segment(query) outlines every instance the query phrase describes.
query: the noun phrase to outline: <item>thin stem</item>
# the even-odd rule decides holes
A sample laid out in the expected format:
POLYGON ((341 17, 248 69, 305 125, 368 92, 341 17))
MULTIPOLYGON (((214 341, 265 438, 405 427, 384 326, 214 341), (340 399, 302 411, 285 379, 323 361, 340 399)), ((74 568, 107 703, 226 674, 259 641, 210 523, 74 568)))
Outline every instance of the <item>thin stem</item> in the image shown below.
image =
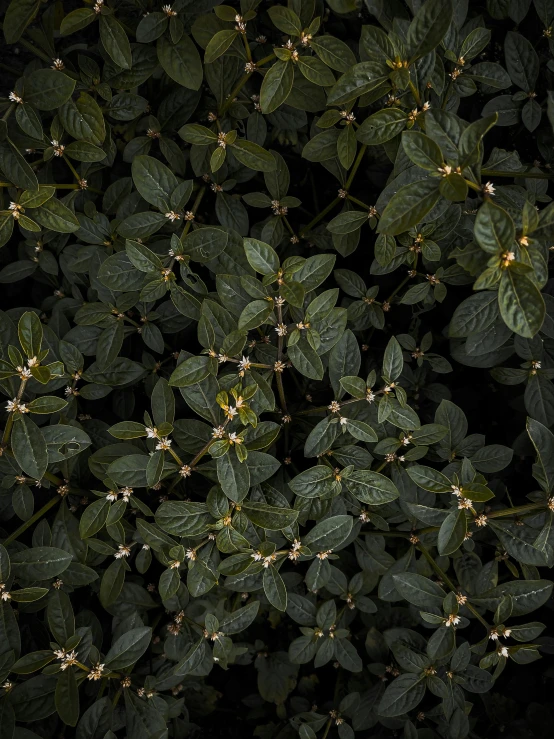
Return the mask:
MULTIPOLYGON (((8 418, 2 439, 2 447, 7 446, 9 441, 16 413, 15 412, 11 412, 8 418)), ((22 397, 28 380, 22 377, 21 376, 20 386, 15 400, 18 404, 22 397)))
POLYGON ((421 106, 421 99, 418 91, 414 84, 410 80, 409 85, 409 86, 416 103, 420 108, 421 106))
POLYGON ((299 234, 300 238, 305 238, 306 233, 307 233, 320 221, 339 203, 341 199, 337 196, 333 201, 326 206, 309 224, 301 230, 299 234))
POLYGON ((347 199, 353 202, 363 208, 369 211, 371 206, 367 205, 367 204, 355 197, 348 194, 347 199))
POLYGON ((474 183, 467 179, 464 180, 467 186, 478 192, 481 192, 482 188, 478 185, 474 183))
MULTIPOLYGON (((252 75, 251 73, 246 73, 239 81, 233 90, 232 90, 227 99, 223 104, 219 111, 219 117, 222 117, 227 111, 234 101, 235 98, 252 75)), ((273 53, 256 63, 256 66, 259 67, 276 58, 273 53)))
MULTIPOLYGON (((64 184, 50 183, 42 186, 45 187, 53 187, 59 189, 80 189, 80 185, 72 183, 73 184, 64 184)), ((13 183, 4 181, 0 181, 0 187, 17 187, 13 183)))
POLYGON ((2 117, 2 121, 7 121, 15 109, 16 103, 12 103, 8 108, 2 117))
MULTIPOLYGON (((288 414, 286 400, 285 396, 282 376, 282 372, 275 372, 276 381, 280 400, 281 409, 284 414, 288 414)), ((283 350, 284 336, 280 335, 278 336, 277 357, 278 361, 281 361, 283 356, 283 350)), ((278 322, 280 326, 283 322, 282 305, 277 305, 278 322)))
POLYGON ((80 175, 79 175, 74 167, 68 157, 64 154, 63 157, 64 162, 65 162, 71 171, 75 178, 78 184, 80 185, 81 179, 82 179, 80 175))
POLYGON ((63 499, 57 494, 54 498, 52 498, 28 520, 21 525, 18 529, 5 539, 2 545, 7 546, 14 541, 31 526, 53 507, 58 502, 63 499))
POLYGON ((497 170, 483 169, 480 173, 485 176, 495 177, 518 178, 518 177, 536 179, 549 179, 554 178, 554 173, 530 172, 505 172, 497 170))
POLYGON ((327 722, 324 733, 322 736, 322 739, 327 739, 333 721, 332 717, 330 717, 327 722))
MULTIPOLYGON (((192 206, 191 211, 195 216, 206 191, 206 187, 202 186, 198 192, 194 202, 192 206)), ((185 238, 189 231, 192 225, 193 221, 187 221, 184 226, 183 231, 180 238, 181 243, 183 243, 185 238)))
POLYGON ((358 153, 351 170, 347 180, 345 184, 345 188, 347 192, 352 183, 359 167, 362 161, 364 156, 367 149, 367 145, 363 145, 358 153))
MULTIPOLYGON (((454 584, 446 574, 437 564, 429 552, 423 544, 419 543, 418 542, 417 547, 429 563, 432 568, 439 577, 450 589, 453 593, 458 593, 459 589, 454 584)), ((465 605, 482 624, 488 631, 490 627, 486 620, 481 615, 467 600, 465 605)))

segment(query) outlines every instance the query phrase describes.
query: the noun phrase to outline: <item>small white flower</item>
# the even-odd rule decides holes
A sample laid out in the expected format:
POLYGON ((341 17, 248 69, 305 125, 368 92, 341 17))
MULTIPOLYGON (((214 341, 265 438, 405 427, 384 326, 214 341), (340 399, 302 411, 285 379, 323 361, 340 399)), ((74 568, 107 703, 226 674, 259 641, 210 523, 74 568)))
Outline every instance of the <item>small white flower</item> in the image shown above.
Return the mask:
POLYGON ((490 182, 487 182, 486 184, 482 186, 482 191, 484 195, 492 195, 495 193, 495 189, 494 185, 490 182))
POLYGON ((507 647, 503 646, 499 646, 497 650, 497 653, 501 656, 507 658, 509 655, 509 651, 507 647))
POLYGON ((13 91, 9 93, 8 99, 12 102, 14 102, 18 104, 23 104, 23 99, 15 92, 13 91))
POLYGON ((219 439, 223 438, 225 434, 225 430, 223 426, 217 426, 219 427, 214 427, 212 430, 212 437, 218 439, 219 439))
POLYGON ((20 414, 28 413, 29 411, 24 403, 20 403, 16 398, 6 403, 6 408, 9 412, 22 413, 20 414))
POLYGON ((344 417, 340 417, 339 421, 341 426, 343 426, 347 425, 348 421, 348 418, 344 417))
POLYGON ((63 156, 63 153, 65 149, 65 146, 59 143, 59 141, 55 139, 53 139, 50 143, 54 150, 54 156, 59 157, 63 156))
POLYGON ((192 469, 189 465, 185 464, 179 469, 179 474, 184 477, 190 477, 192 473, 192 469))
POLYGON ((330 554, 332 553, 332 549, 330 549, 328 550, 319 552, 316 556, 321 560, 323 560, 327 559, 330 554))
POLYGON ((257 68, 257 67, 256 63, 252 62, 247 62, 245 65, 244 71, 248 74, 250 74, 254 72, 257 68))
POLYGON ((56 58, 52 60, 54 62, 51 66, 52 69, 60 71, 64 69, 65 67, 64 63, 60 58, 56 58))
POLYGON ((239 371, 243 373, 247 370, 249 370, 252 365, 252 363, 248 358, 243 355, 243 356, 238 365, 239 371))
POLYGON ((60 667, 62 671, 66 670, 69 667, 77 663, 77 654, 74 650, 72 651, 64 654, 64 655, 61 659, 62 663, 60 667))
POLYGON ((170 211, 166 213, 165 212, 165 217, 169 219, 172 223, 176 220, 180 220, 181 216, 177 213, 174 211, 170 211))
POLYGON ((124 545, 120 544, 118 548, 118 551, 113 556, 117 559, 128 558, 131 552, 131 547, 127 545, 124 545))
POLYGON ((104 664, 97 663, 96 665, 93 665, 87 677, 88 680, 94 680, 92 681, 100 680, 103 676, 104 664))
POLYGON ((106 498, 109 502, 113 502, 117 501, 118 497, 118 493, 114 491, 110 491, 106 497, 106 498))
POLYGON ((166 437, 165 437, 160 440, 156 446, 156 450, 167 450, 170 448, 172 441, 166 437))
POLYGON ((162 12, 164 12, 168 17, 177 16, 177 11, 173 10, 171 6, 172 5, 167 4, 163 6, 162 7, 162 12))
POLYGON ((375 395, 371 390, 368 390, 366 393, 366 401, 370 403, 373 402, 376 396, 375 395))
POLYGON ((122 499, 126 502, 128 502, 130 498, 133 493, 133 489, 130 487, 125 487, 120 490, 122 497, 122 499))
POLYGON ((339 412, 341 407, 340 403, 338 401, 334 400, 329 404, 328 409, 332 412, 339 412))
POLYGON ((446 620, 445 625, 446 627, 450 627, 457 626, 460 622, 460 617, 455 614, 450 614, 446 620))
POLYGON ((157 429, 154 427, 146 427, 146 432, 147 438, 157 438, 157 433, 158 435, 157 429))
POLYGON ((281 323, 276 326, 275 330, 280 337, 286 336, 288 332, 287 326, 283 323, 281 323))

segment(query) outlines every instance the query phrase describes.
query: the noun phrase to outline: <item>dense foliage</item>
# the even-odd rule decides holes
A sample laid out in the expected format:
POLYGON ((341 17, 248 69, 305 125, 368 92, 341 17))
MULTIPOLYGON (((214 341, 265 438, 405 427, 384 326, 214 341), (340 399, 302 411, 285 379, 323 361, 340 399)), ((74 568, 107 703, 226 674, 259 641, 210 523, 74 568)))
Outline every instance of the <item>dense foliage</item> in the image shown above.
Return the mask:
POLYGON ((512 721, 505 735, 546 736, 552 720, 537 688, 525 725, 508 684, 535 686, 553 642, 542 622, 552 618, 550 567, 554 566, 554 287, 549 281, 554 215, 548 187, 553 159, 554 0, 288 0, 288 4, 255 1, 179 0, 165 6, 153 0, 12 0, 3 4, 2 95, 0 102, 0 276, 4 312, 0 314, 0 380, 3 434, 0 452, 0 738, 155 739, 244 735, 272 739, 372 736, 421 739, 487 736, 512 721))

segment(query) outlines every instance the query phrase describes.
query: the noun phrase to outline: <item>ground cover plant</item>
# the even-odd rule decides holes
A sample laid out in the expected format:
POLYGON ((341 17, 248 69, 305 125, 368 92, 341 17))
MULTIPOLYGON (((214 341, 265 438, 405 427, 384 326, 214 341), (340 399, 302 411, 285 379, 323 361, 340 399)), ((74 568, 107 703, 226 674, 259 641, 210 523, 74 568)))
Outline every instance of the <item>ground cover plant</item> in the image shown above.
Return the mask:
POLYGON ((0 388, 2 392, 0 470, 0 739, 147 739, 254 736, 262 739, 384 737, 416 739, 547 735, 552 723, 552 567, 554 563, 554 290, 548 275, 554 241, 554 210, 549 187, 554 159, 554 0, 325 0, 270 1, 13 0, 1 3, 0 196, 0 388))

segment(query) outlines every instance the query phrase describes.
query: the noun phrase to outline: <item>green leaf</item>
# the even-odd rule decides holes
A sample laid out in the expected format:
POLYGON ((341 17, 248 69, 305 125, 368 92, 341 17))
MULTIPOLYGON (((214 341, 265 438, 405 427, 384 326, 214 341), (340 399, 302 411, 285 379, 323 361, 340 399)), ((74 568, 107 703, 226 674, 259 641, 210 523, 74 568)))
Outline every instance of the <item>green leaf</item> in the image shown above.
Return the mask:
POLYGON ((404 186, 393 196, 387 205, 379 221, 378 232, 393 235, 402 233, 422 220, 439 199, 438 180, 432 178, 414 182, 404 186))
POLYGON ((414 483, 423 489, 437 494, 448 492, 452 492, 453 486, 449 479, 442 473, 430 467, 418 465, 415 465, 406 469, 409 476, 414 483))
POLYGON ((23 33, 25 29, 34 19, 40 7, 40 0, 12 0, 7 9, 4 18, 3 24, 5 40, 7 44, 13 44, 17 42, 23 33))
POLYGON ((450 512, 441 525, 439 530, 437 543, 438 551, 441 556, 450 555, 457 551, 461 546, 464 540, 467 530, 467 524, 465 510, 462 509, 450 512))
POLYGON ((554 488, 554 434, 542 424, 536 420, 531 418, 527 418, 527 432, 536 452, 536 462, 533 466, 533 475, 545 492, 550 493, 554 488))
POLYGON ((67 401, 55 396, 45 396, 35 399, 25 405, 30 412, 38 414, 50 414, 57 413, 67 406, 67 401))
POLYGON ((79 222, 73 211, 72 211, 56 198, 52 197, 37 209, 32 211, 32 217, 43 227, 59 233, 72 233, 76 231, 80 228, 79 222))
POLYGON ((404 130, 408 119, 406 114, 403 110, 396 108, 385 108, 371 115, 362 122, 356 132, 357 139, 363 144, 373 146, 385 143, 392 139, 404 130))
POLYGON ((424 696, 425 692, 425 684, 423 676, 412 674, 403 674, 398 677, 387 687, 378 707, 378 714, 384 717, 393 717, 400 716, 414 709, 420 703, 424 696))
POLYGON ((24 97, 25 103, 30 103, 40 110, 50 111, 56 109, 64 104, 71 96, 75 87, 75 81, 62 72, 51 69, 37 69, 28 76, 25 81, 24 97))
POLYGON ((186 88, 193 90, 198 90, 202 84, 203 74, 202 64, 198 51, 189 36, 183 34, 177 43, 172 43, 165 35, 159 38, 157 44, 157 55, 162 68, 170 78, 186 88))
POLYGON ((525 274, 521 274, 512 269, 508 268, 502 274, 498 296, 501 317, 507 326, 518 335, 528 338, 533 338, 540 329, 543 323, 546 310, 544 300, 536 284, 525 274))
POLYGON ((383 505, 391 502, 399 497, 399 492, 397 488, 391 480, 382 474, 368 470, 355 470, 347 476, 343 478, 343 482, 346 487, 357 499, 366 504, 375 506, 378 505, 383 505))
POLYGON ((268 114, 273 112, 285 102, 291 92, 294 80, 294 71, 292 63, 277 60, 269 69, 265 75, 262 84, 260 92, 260 105, 263 113, 268 114))
POLYGON ((238 503, 242 501, 247 495, 250 487, 250 475, 248 467, 244 462, 240 462, 233 450, 223 456, 217 458, 217 476, 222 489, 226 496, 231 500, 238 503))
POLYGON ((263 572, 263 586, 264 592, 271 605, 272 605, 278 610, 284 612, 287 606, 287 593, 285 585, 281 576, 276 568, 271 563, 263 572))
POLYGON ((404 361, 401 347, 398 341, 395 337, 391 337, 385 350, 383 362, 383 373, 387 380, 387 381, 392 382, 398 378, 402 372, 404 361))
POLYGON ((237 31, 231 29, 218 31, 211 39, 206 48, 204 60, 206 64, 210 64, 223 55, 239 35, 237 31))
POLYGON ((266 322, 266 321, 273 312, 273 302, 266 300, 255 300, 246 306, 239 317, 238 324, 238 329, 246 331, 256 328, 266 322))
POLYGON ((412 62, 426 55, 438 46, 443 39, 450 25, 453 11, 451 0, 427 0, 420 7, 408 29, 407 36, 407 44, 412 62))
POLYGON ((373 62, 364 62, 356 64, 343 74, 330 90, 328 98, 328 105, 343 105, 352 102, 362 95, 371 91, 379 87, 387 78, 386 67, 379 63, 373 62))
POLYGON ((24 580, 34 581, 35 580, 45 580, 59 576, 63 572, 67 569, 73 557, 72 555, 61 549, 55 547, 43 546, 35 546, 35 547, 18 552, 11 556, 12 569, 15 576, 24 580))
POLYGON ((399 594, 406 600, 418 608, 427 610, 434 609, 442 609, 442 605, 443 601, 446 596, 446 592, 437 584, 428 578, 416 573, 410 572, 402 572, 392 576, 395 587, 399 594))
POLYGON ((402 135, 402 142, 405 153, 416 165, 426 170, 435 171, 442 166, 443 158, 440 148, 433 139, 418 131, 405 131, 402 135))
POLYGON ((178 180, 170 169, 160 161, 150 156, 142 155, 134 158, 132 164, 132 175, 134 184, 138 191, 146 201, 163 211, 171 210, 169 205, 171 193, 174 191, 178 184, 178 180))
POLYGON ((78 8, 67 14, 62 20, 60 27, 60 32, 62 36, 66 36, 84 28, 99 18, 92 8, 78 8))
POLYGON ((113 14, 101 14, 99 18, 99 28, 100 38, 106 51, 116 65, 125 69, 130 69, 132 65, 132 60, 131 47, 126 33, 123 27, 113 14))
POLYGON ((75 674, 73 669, 69 668, 59 673, 55 694, 55 703, 57 712, 64 724, 75 727, 79 719, 80 708, 79 707, 79 692, 75 674))
POLYGON ((348 72, 350 68, 356 64, 356 58, 349 46, 345 42, 334 36, 330 35, 322 35, 312 39, 310 42, 310 46, 319 58, 329 67, 340 72, 348 72))
POLYGON ((79 530, 80 536, 84 539, 93 536, 104 527, 110 507, 110 503, 105 497, 88 505, 84 511, 79 522, 79 530))
POLYGON ((37 314, 33 311, 27 311, 21 317, 18 323, 18 337, 22 348, 28 358, 35 358, 40 352, 43 339, 43 329, 42 324, 37 314))
POLYGON ((306 339, 302 337, 297 343, 292 346, 289 345, 288 350, 289 357, 294 367, 303 375, 312 379, 319 380, 323 378, 324 372, 324 367, 317 353, 306 339))
POLYGON ((509 595, 512 599, 513 607, 512 616, 516 617, 528 614, 539 608, 547 602, 551 595, 554 584, 548 580, 529 580, 521 581, 515 580, 506 582, 472 598, 472 603, 477 607, 481 606, 491 611, 495 612, 503 597, 509 595))
POLYGON ((257 526, 269 530, 277 531, 291 526, 296 520, 298 516, 298 511, 290 509, 271 506, 265 503, 253 502, 243 502, 240 509, 244 511, 248 519, 257 526))
POLYGON ((302 29, 302 24, 295 12, 288 8, 277 5, 268 9, 268 14, 273 24, 281 31, 286 34, 294 36, 300 36, 302 29))
POLYGON ((508 252, 513 249, 515 238, 515 227, 512 219, 508 213, 502 208, 489 200, 482 205, 477 214, 474 229, 475 237, 482 249, 491 254, 497 254, 500 252, 508 252))
POLYGON ((274 274, 278 271, 280 264, 279 257, 273 248, 263 242, 250 238, 244 238, 243 243, 247 259, 252 268, 261 274, 266 275, 274 274))
POLYGON ((266 151, 264 148, 253 142, 245 139, 237 139, 231 146, 233 153, 237 160, 249 168, 257 171, 270 172, 276 168, 276 164, 274 159, 270 152, 266 151))
POLYGON ((297 61, 297 65, 304 77, 311 82, 317 85, 325 87, 332 86, 335 82, 335 77, 327 65, 316 57, 300 56, 297 61))
POLYGON ((38 426, 29 418, 23 415, 19 415, 15 420, 12 432, 12 451, 17 462, 23 471, 25 473, 34 479, 40 481, 47 470, 48 460, 48 455, 46 442, 38 426))
POLYGON ((152 636, 152 629, 149 627, 137 627, 129 630, 117 639, 109 650, 104 659, 104 663, 109 669, 114 671, 128 668, 135 664, 144 653, 150 644, 152 636))
POLYGON ((353 525, 353 517, 346 515, 338 515, 326 519, 315 525, 302 540, 304 545, 308 546, 313 551, 323 551, 339 547, 350 535, 353 525))
POLYGON ((322 496, 332 491, 335 487, 335 480, 333 470, 324 465, 318 465, 303 472, 295 477, 289 482, 289 486, 294 493, 299 496, 305 498, 313 498, 322 496))

